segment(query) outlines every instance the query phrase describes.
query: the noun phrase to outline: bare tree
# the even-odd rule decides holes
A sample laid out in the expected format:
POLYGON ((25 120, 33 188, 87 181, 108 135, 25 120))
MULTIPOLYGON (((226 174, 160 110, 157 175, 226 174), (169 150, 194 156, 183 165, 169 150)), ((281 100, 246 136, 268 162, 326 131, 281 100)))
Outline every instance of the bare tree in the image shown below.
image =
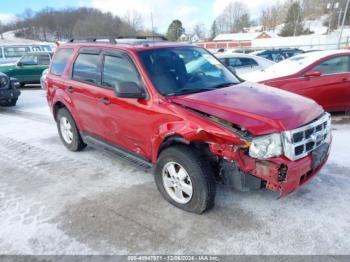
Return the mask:
POLYGON ((261 17, 260 18, 260 22, 263 27, 263 30, 274 31, 278 25, 282 23, 284 19, 283 14, 281 11, 282 10, 282 6, 279 4, 277 4, 272 6, 264 8, 262 11, 261 17))
POLYGON ((125 13, 124 17, 124 21, 135 31, 141 31, 143 28, 143 20, 142 15, 137 12, 138 11, 133 10, 129 10, 125 13))
POLYGON ((76 9, 72 8, 57 10, 50 8, 46 8, 34 14, 28 12, 22 16, 20 21, 12 28, 17 29, 16 34, 17 37, 22 37, 31 39, 51 41, 64 40, 71 38, 73 36, 101 36, 105 37, 134 34, 135 30, 117 16, 115 16, 110 13, 105 13, 97 9, 91 8, 80 8, 76 9))
POLYGON ((221 15, 216 19, 217 26, 220 32, 232 32, 230 33, 241 32, 245 30, 243 29, 250 26, 250 17, 248 9, 246 5, 242 2, 238 1, 234 1, 229 4, 223 11, 221 15))
POLYGON ((196 24, 193 29, 193 34, 196 35, 201 39, 205 38, 207 34, 207 30, 204 24, 196 24))

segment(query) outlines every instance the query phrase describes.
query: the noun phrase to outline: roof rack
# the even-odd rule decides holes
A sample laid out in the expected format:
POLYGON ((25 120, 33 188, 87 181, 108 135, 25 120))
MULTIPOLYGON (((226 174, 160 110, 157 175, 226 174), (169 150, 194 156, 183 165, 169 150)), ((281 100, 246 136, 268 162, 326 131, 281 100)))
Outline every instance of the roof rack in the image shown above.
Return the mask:
MULTIPOLYGON (((156 40, 165 41, 169 41, 166 37, 158 35, 146 36, 135 36, 129 35, 131 36, 127 36, 107 37, 84 37, 72 38, 67 42, 70 43, 106 43, 117 44, 119 39, 120 40, 126 40, 135 41, 137 42, 143 40, 148 41, 146 40, 152 41, 156 40)), ((119 41, 122 43, 127 43, 124 41, 119 41)))

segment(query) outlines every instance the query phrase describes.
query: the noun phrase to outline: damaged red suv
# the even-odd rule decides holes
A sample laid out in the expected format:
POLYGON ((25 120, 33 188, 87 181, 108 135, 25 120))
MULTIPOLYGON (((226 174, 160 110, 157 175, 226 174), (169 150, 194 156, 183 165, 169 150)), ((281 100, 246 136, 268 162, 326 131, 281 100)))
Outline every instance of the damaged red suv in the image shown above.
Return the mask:
POLYGON ((204 49, 193 46, 145 38, 146 39, 73 40, 58 47, 46 79, 48 103, 52 110, 62 142, 71 151, 81 151, 87 144, 111 151, 143 167, 153 168, 156 185, 163 197, 173 205, 190 212, 201 213, 213 207, 217 182, 224 183, 241 190, 266 188, 284 195, 295 190, 309 180, 322 168, 328 157, 331 140, 331 116, 312 100, 281 90, 247 82, 242 82, 212 55, 204 49))

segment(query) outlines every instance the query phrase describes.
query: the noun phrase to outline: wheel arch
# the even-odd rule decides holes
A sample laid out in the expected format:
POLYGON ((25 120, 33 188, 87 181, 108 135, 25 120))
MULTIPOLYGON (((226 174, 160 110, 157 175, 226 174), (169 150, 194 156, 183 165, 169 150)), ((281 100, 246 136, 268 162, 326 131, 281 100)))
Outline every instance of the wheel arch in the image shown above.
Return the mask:
POLYGON ((158 158, 162 151, 163 151, 167 148, 177 145, 182 145, 198 149, 204 149, 205 147, 205 152, 207 152, 206 149, 209 149, 209 144, 203 141, 190 141, 186 139, 186 138, 179 134, 174 134, 166 137, 163 140, 160 144, 156 153, 156 158, 155 156, 154 162, 156 162, 158 158))
POLYGON ((53 103, 52 110, 53 116, 55 121, 57 121, 57 114, 59 110, 59 109, 64 108, 70 113, 77 126, 77 127, 81 132, 81 125, 80 120, 77 114, 75 114, 75 113, 72 106, 70 105, 69 101, 63 101, 60 99, 58 100, 57 100, 53 103))

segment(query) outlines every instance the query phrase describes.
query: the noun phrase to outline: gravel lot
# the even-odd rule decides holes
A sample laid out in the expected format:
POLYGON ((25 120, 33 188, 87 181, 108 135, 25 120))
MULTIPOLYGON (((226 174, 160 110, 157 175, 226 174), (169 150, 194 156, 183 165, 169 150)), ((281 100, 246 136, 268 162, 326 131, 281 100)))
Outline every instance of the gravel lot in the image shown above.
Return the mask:
POLYGON ((151 174, 137 168, 113 155, 88 147, 82 153, 73 153, 66 150, 61 143, 57 134, 56 127, 46 104, 45 93, 41 90, 24 90, 17 107, 9 109, 0 107, 0 254, 167 254, 188 254, 350 254, 350 160, 350 121, 337 116, 334 128, 334 142, 329 162, 318 176, 298 191, 279 200, 276 194, 264 190, 244 193, 219 186, 215 208, 201 216, 187 213, 175 208, 162 199, 157 190, 151 174))

